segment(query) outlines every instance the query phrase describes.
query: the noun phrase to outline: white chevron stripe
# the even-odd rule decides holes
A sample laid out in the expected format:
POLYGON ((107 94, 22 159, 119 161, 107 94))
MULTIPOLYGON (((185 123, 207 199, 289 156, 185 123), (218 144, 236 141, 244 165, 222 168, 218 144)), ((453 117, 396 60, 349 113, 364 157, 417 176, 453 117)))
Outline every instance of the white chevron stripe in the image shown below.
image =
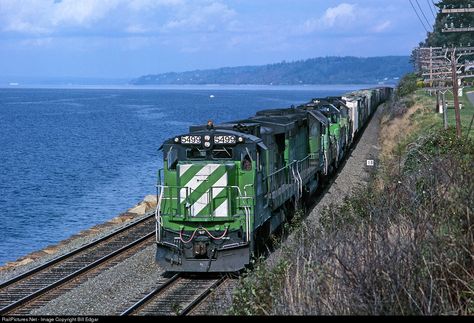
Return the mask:
POLYGON ((228 199, 227 199, 214 211, 213 215, 217 217, 225 217, 229 215, 228 212, 228 199))
POLYGON ((179 167, 180 167, 179 176, 182 176, 190 167, 191 169, 192 164, 180 164, 179 167))
MULTIPOLYGON (((207 190, 191 207, 191 216, 195 216, 210 203, 209 198, 209 190, 207 190)), ((220 187, 218 188, 213 188, 212 193, 213 197, 217 196, 224 188, 218 186, 227 186, 227 172, 225 172, 222 177, 217 180, 215 184, 214 183, 212 187, 220 187)))
MULTIPOLYGON (((189 188, 188 193, 191 194, 203 181, 207 180, 210 175, 221 165, 217 164, 207 164, 200 170, 196 174, 188 183, 184 184, 185 187, 189 188)), ((184 165, 180 165, 180 176, 184 174, 184 172, 192 166, 192 164, 182 164, 184 165), (188 167, 184 167, 184 169, 182 173, 181 169, 182 166, 186 166, 188 167)), ((186 198, 186 190, 187 189, 183 188, 180 191, 180 196, 182 200, 186 198)), ((183 183, 179 184, 183 185, 183 183)))

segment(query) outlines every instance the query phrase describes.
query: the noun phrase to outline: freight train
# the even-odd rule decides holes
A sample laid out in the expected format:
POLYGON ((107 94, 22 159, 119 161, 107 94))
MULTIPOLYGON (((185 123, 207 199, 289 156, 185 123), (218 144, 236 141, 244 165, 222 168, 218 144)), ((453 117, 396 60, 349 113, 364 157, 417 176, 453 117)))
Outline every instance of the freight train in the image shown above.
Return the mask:
POLYGON ((247 119, 215 124, 209 121, 207 125, 191 126, 188 132, 166 140, 162 146, 164 162, 163 167, 158 173, 156 218, 156 260, 167 272, 238 272, 249 264, 259 242, 270 236, 287 218, 299 203, 309 199, 321 184, 321 179, 326 178, 336 171, 353 143, 379 105, 389 99, 393 89, 387 86, 351 92, 339 97, 316 98, 302 105, 281 109, 262 110, 247 119))

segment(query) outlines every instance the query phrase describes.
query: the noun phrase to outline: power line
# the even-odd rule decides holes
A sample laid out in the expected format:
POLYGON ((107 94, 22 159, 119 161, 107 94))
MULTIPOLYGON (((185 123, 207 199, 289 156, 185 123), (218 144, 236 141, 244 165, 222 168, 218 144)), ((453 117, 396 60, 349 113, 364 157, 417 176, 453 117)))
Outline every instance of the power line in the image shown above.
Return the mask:
POLYGON ((429 8, 432 14, 434 19, 436 19, 436 17, 432 8, 433 2, 431 1, 430 3, 430 0, 426 0, 429 8))
POLYGON ((419 9, 420 9, 420 11, 422 14, 424 18, 427 23, 428 28, 431 25, 425 15, 424 12, 421 7, 418 1, 419 0, 415 0, 419 9))
POLYGON ((415 13, 423 27, 428 34, 428 29, 427 29, 418 13, 415 8, 411 0, 409 0, 410 3, 415 13))

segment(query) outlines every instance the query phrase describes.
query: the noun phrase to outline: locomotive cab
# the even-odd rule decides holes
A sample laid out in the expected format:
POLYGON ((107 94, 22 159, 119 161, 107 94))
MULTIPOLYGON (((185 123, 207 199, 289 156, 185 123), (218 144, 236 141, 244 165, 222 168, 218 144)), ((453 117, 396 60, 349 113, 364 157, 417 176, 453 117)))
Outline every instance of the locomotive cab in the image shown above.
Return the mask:
MULTIPOLYGON (((157 220, 157 248, 156 261, 168 271, 211 272, 229 272, 242 270, 250 261, 253 240, 251 236, 256 193, 263 194, 263 187, 255 185, 261 182, 265 159, 265 147, 260 139, 252 134, 239 132, 228 125, 220 127, 191 127, 190 133, 177 136, 166 141, 162 148, 164 157, 164 168, 159 172, 157 189, 158 203, 156 214, 157 220)), ((251 132, 260 130, 253 128, 251 132)))

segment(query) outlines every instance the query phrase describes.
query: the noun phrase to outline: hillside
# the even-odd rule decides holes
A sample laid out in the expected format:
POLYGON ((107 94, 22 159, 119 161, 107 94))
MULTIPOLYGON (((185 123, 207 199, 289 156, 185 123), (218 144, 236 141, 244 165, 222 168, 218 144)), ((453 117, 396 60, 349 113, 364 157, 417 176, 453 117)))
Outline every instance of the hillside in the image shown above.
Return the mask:
POLYGON ((409 56, 387 56, 366 58, 350 57, 325 57, 289 62, 284 62, 259 66, 227 67, 216 69, 190 71, 178 73, 173 72, 161 74, 150 74, 134 79, 131 83, 137 85, 180 84, 243 84, 276 85, 321 84, 372 84, 380 82, 391 83, 396 83, 398 78, 408 72, 412 71, 412 67, 409 61, 409 56))
POLYGON ((307 215, 300 209, 291 224, 284 228, 290 231, 287 239, 273 239, 277 250, 269 260, 257 259, 252 270, 244 274, 232 296, 232 306, 227 313, 233 315, 455 315, 473 316, 474 312, 474 256, 474 236, 471 211, 474 207, 474 143, 470 123, 474 110, 466 95, 462 97, 464 118, 463 138, 456 138, 454 116, 451 110, 448 118, 450 129, 443 131, 442 117, 433 111, 437 100, 416 86, 416 78, 409 76, 401 80, 393 100, 379 108, 349 158, 356 158, 358 166, 363 164, 361 149, 379 151, 380 155, 366 185, 361 185, 355 189, 338 191, 348 193, 344 198, 337 195, 333 185, 344 187, 351 179, 351 174, 362 175, 363 170, 345 172, 352 165, 349 159, 327 192, 332 203, 320 206, 326 197, 319 198, 316 207, 307 215), (372 132, 374 121, 379 125, 379 136, 372 132), (374 139, 378 144, 367 144, 374 139))

